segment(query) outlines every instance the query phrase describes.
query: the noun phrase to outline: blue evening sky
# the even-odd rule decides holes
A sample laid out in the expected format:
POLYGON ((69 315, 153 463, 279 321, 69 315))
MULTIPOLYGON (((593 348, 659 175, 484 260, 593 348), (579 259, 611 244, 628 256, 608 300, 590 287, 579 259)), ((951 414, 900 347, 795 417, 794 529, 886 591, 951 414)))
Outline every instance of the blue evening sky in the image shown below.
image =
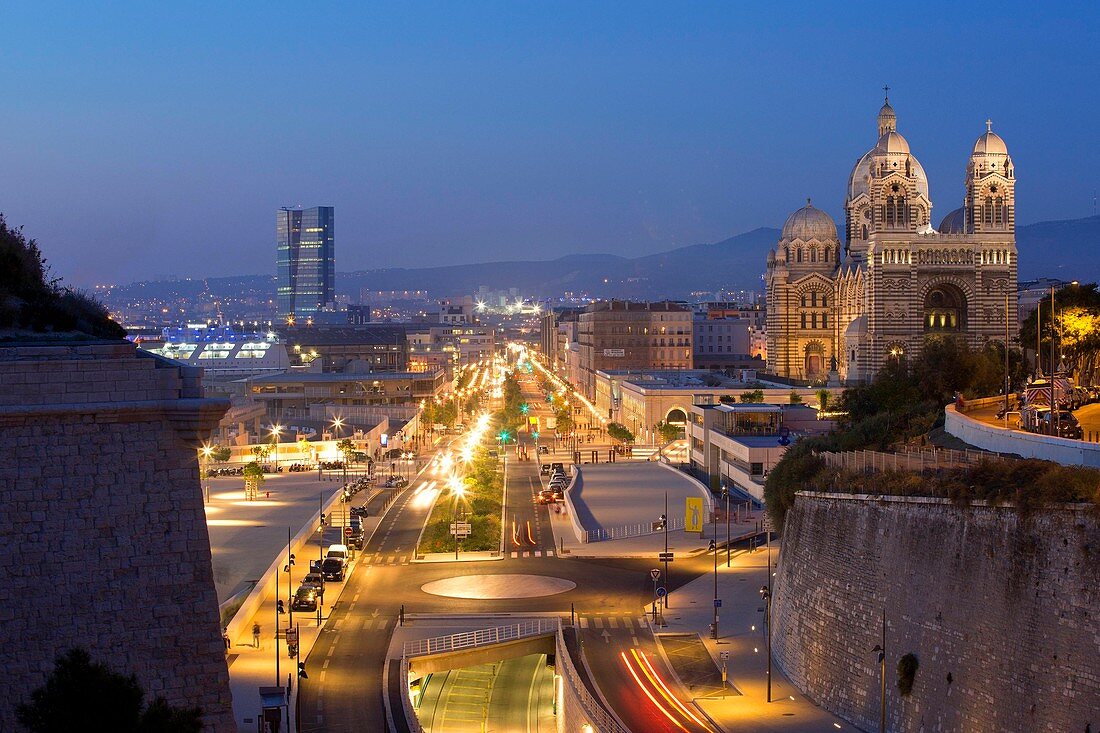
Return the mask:
POLYGON ((440 3, 317 3, 5 2, 0 5, 0 211, 39 240, 56 273, 79 285, 149 278, 274 272, 274 212, 280 205, 335 205, 338 270, 551 257, 574 252, 648 253, 718 239, 760 226, 777 226, 807 198, 841 218, 845 183, 853 162, 875 142, 875 116, 888 82, 902 132, 930 176, 935 221, 961 203, 963 173, 970 148, 990 116, 1017 164, 1018 222, 1089 216, 1097 211, 1099 3, 833 3, 455 2, 440 3))

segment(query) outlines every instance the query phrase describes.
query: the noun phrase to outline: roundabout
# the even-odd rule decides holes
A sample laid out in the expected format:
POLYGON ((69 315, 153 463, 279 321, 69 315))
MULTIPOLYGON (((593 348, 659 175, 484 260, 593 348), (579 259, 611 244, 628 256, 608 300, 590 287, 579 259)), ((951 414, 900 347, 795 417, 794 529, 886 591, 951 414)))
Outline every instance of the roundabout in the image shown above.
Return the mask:
POLYGON ((454 598, 486 600, 499 599, 532 598, 554 595, 574 589, 577 583, 564 579, 550 576, 519 574, 495 574, 460 576, 433 581, 420 586, 423 592, 434 595, 454 598))

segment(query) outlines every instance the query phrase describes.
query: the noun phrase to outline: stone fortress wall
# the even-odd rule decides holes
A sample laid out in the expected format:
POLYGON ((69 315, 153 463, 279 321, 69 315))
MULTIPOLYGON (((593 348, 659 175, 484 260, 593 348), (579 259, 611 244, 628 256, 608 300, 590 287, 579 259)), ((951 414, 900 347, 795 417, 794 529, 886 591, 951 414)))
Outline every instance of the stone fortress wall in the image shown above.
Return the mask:
POLYGON ((1013 508, 982 505, 960 508, 936 498, 874 497, 800 492, 787 518, 774 589, 773 658, 799 689, 825 708, 867 730, 879 730, 880 679, 877 655, 871 651, 881 638, 881 614, 885 606, 887 626, 887 730, 913 732, 1073 732, 1100 729, 1100 517, 1093 508, 1081 506, 1044 510, 1022 520, 1013 508), (896 686, 898 659, 908 652, 920 661, 911 695, 902 698, 896 686))
POLYGON ((0 648, 5 649, 5 673, 0 679, 0 730, 17 730, 14 708, 44 682, 57 656, 78 645, 117 672, 136 674, 149 699, 163 695, 172 705, 202 707, 209 731, 235 731, 195 448, 228 408, 228 401, 202 399, 200 371, 139 352, 127 342, 53 342, 0 345, 0 505, 0 554, 5 602, 0 605, 0 648))

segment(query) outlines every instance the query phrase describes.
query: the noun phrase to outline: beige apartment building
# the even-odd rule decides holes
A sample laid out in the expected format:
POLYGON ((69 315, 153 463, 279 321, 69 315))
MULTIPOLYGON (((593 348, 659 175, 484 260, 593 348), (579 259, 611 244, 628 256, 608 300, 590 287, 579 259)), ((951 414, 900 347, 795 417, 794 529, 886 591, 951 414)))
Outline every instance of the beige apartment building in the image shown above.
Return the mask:
POLYGON ((651 303, 612 300, 590 304, 577 317, 577 337, 576 348, 579 364, 576 385, 589 400, 596 397, 596 373, 602 371, 632 369, 691 369, 693 349, 693 314, 687 306, 669 301, 651 303))

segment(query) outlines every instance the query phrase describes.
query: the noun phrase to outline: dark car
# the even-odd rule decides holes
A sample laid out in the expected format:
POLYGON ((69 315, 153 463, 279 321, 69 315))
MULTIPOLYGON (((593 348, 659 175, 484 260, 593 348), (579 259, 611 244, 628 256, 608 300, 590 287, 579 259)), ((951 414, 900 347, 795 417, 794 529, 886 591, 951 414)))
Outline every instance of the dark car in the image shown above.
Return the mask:
POLYGON ((542 464, 540 467, 540 475, 549 475, 551 470, 550 464, 542 464))
POLYGON ((311 585, 302 585, 297 591, 291 604, 293 610, 306 611, 312 611, 317 610, 319 593, 317 589, 311 585))
POLYGON ((548 446, 538 446, 538 454, 549 454, 549 450, 548 446))
POLYGON ((559 462, 553 462, 552 465, 552 471, 556 471, 564 473, 564 467, 563 463, 559 462))
POLYGON ((322 564, 321 570, 323 576, 326 581, 343 581, 346 569, 346 561, 341 557, 331 556, 326 558, 322 564))

